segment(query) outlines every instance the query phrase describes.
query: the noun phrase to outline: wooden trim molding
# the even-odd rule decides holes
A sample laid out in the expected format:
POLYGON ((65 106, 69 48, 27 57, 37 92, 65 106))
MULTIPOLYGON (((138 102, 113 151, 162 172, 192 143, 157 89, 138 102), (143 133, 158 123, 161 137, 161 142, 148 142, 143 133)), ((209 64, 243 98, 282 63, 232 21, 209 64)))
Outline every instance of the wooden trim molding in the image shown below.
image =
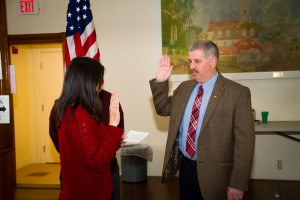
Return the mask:
POLYGON ((54 43, 64 43, 65 41, 65 32, 60 32, 62 33, 55 33, 37 34, 30 34, 12 35, 8 35, 8 45, 19 44, 27 44, 54 43))

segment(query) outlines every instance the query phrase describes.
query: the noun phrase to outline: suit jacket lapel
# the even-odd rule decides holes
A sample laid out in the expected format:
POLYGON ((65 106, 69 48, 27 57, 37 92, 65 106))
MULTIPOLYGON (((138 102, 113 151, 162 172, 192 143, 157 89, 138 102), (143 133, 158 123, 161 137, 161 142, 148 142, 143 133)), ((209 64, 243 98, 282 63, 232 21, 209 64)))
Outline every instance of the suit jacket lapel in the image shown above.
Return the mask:
POLYGON ((225 80, 226 80, 220 73, 219 76, 216 82, 210 98, 206 109, 204 118, 202 124, 200 133, 202 132, 205 127, 218 103, 225 88, 225 83, 226 85, 225 80))

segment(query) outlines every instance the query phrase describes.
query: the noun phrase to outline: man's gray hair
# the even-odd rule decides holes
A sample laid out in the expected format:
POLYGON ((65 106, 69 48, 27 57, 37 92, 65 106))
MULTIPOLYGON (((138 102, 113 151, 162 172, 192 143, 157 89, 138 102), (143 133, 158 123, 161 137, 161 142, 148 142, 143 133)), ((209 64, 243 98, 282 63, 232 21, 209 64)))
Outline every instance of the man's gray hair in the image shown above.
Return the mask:
POLYGON ((209 40, 200 40, 194 43, 190 46, 189 51, 200 50, 204 50, 206 56, 213 56, 217 58, 218 61, 219 57, 219 52, 218 48, 216 44, 209 40))

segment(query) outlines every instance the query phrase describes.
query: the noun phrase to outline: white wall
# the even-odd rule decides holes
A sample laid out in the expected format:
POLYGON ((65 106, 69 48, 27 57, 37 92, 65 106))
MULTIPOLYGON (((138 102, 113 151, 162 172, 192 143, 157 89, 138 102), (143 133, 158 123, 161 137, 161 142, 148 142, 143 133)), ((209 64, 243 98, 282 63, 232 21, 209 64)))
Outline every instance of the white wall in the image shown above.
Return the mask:
MULTIPOLYGON (((152 134, 146 139, 145 143, 151 146, 154 152, 153 161, 148 163, 148 176, 157 176, 161 174, 168 124, 168 118, 156 116, 151 100, 151 93, 148 82, 155 74, 161 53, 160 0, 125 0, 121 1, 113 0, 91 0, 92 9, 101 53, 102 62, 106 68, 105 83, 105 88, 109 90, 117 90, 125 113, 125 130, 132 130, 148 131, 152 134)), ((253 106, 257 112, 257 118, 261 120, 260 113, 263 109, 270 111, 269 120, 300 120, 300 79, 267 79, 265 80, 239 80, 240 83, 247 86, 251 89, 253 106)), ((252 178, 300 180, 300 160, 298 155, 300 144, 275 135, 273 136, 257 136, 255 153, 252 174, 252 178), (275 160, 283 160, 283 171, 275 171, 275 160)), ((64 32, 67 6, 66 0, 39 0, 42 14, 29 16, 20 16, 16 14, 16 1, 7 0, 8 34, 24 34, 64 32)), ((180 82, 171 82, 173 90, 180 82)))

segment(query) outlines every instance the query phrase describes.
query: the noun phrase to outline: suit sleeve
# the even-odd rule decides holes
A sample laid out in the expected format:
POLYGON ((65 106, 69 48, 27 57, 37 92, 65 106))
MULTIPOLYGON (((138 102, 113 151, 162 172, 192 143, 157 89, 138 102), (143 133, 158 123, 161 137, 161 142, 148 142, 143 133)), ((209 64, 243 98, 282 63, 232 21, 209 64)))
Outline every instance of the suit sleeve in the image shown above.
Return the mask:
POLYGON ((235 115, 234 120, 234 163, 231 175, 230 183, 229 184, 231 187, 243 190, 247 190, 249 178, 251 172, 253 156, 254 152, 255 140, 255 131, 253 119, 252 115, 251 102, 251 97, 250 90, 244 87, 238 100, 236 107, 235 115))
POLYGON ((168 97, 169 88, 168 83, 168 81, 160 82, 156 82, 155 79, 153 79, 149 81, 151 90, 152 91, 153 101, 157 114, 161 116, 170 116, 172 105, 172 96, 168 97))
POLYGON ((118 126, 120 128, 125 129, 124 124, 124 114, 123 110, 121 106, 121 103, 119 107, 120 113, 120 122, 118 126))

